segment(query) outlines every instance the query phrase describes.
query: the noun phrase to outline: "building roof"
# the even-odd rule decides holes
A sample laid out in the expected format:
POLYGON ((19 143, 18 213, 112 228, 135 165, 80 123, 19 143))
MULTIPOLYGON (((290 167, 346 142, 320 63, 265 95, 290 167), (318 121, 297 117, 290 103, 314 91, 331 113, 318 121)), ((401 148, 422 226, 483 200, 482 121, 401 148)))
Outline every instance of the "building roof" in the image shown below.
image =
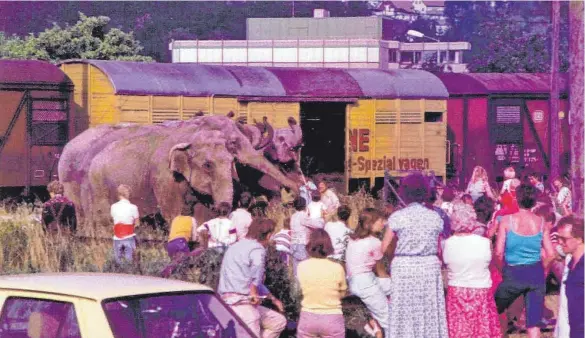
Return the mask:
POLYGON ((447 98, 448 94, 446 89, 436 76, 428 72, 420 70, 398 70, 319 68, 285 68, 225 66, 183 63, 147 63, 118 61, 72 60, 65 63, 81 62, 95 66, 108 77, 116 93, 121 95, 188 96, 202 96, 221 95, 242 97, 283 98, 302 101, 306 99, 363 98, 447 98))
MULTIPOLYGON (((450 95, 477 95, 500 94, 546 94, 550 93, 550 74, 540 73, 443 73, 437 75, 446 87, 450 95)), ((567 93, 568 87, 567 74, 560 74, 560 93, 567 93)))
POLYGON ((0 84, 4 85, 13 84, 29 84, 52 85, 64 85, 69 86, 73 84, 68 77, 56 66, 48 62, 32 60, 8 60, 2 59, 0 62, 0 84))
POLYGON ((175 280, 144 276, 120 274, 98 273, 39 273, 35 274, 29 274, 5 276, 0 276, 0 290, 16 290, 33 291, 86 298, 100 301, 104 299, 130 296, 134 295, 188 291, 213 291, 209 287, 201 285, 175 280))

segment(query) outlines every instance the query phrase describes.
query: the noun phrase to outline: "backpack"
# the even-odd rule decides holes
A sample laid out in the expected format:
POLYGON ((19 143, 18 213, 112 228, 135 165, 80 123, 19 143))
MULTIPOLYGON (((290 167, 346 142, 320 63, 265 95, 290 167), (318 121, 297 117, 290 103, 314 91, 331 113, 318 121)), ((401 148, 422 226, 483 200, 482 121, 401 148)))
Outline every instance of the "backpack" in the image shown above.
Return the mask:
POLYGON ((56 215, 55 212, 54 206, 52 203, 50 206, 50 210, 51 214, 53 217, 53 221, 48 224, 46 224, 46 228, 47 232, 52 233, 59 233, 61 229, 62 225, 60 222, 62 214, 67 204, 63 202, 60 209, 58 213, 56 215))

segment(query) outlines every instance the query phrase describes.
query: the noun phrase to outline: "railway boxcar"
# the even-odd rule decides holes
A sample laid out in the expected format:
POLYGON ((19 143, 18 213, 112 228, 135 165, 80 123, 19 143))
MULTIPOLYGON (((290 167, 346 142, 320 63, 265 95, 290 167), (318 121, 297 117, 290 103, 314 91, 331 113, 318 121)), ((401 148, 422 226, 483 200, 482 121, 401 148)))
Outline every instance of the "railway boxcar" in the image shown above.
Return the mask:
POLYGON ((369 186, 381 185, 385 168, 394 176, 402 176, 409 170, 433 170, 437 176, 445 177, 446 171, 446 133, 447 121, 446 108, 447 90, 438 78, 430 73, 419 70, 339 69, 309 68, 278 68, 146 63, 113 61, 71 60, 59 65, 75 84, 77 134, 88 127, 106 123, 132 122, 146 124, 189 118, 199 111, 209 114, 225 114, 231 111, 239 118, 252 122, 266 116, 272 125, 279 128, 288 126, 287 119, 291 116, 300 120, 305 144, 302 151, 303 169, 309 175, 317 173, 342 173, 346 189, 361 182, 369 186))
MULTIPOLYGON (((46 62, 17 60, 0 60, 0 189, 3 194, 16 194, 24 188, 26 193, 44 186, 52 180, 57 178, 57 164, 60 153, 70 136, 69 121, 69 111, 73 85, 66 75, 56 66, 46 62)), ((43 193, 45 189, 38 189, 39 193, 43 193)))
POLYGON ((559 118, 561 133, 559 148, 561 172, 566 172, 569 167, 568 122, 566 116, 568 111, 566 74, 561 75, 559 114, 550 112, 550 74, 509 74, 479 73, 457 74, 449 73, 438 75, 449 91, 448 110, 450 118, 448 125, 448 138, 452 146, 452 175, 460 187, 464 187, 471 175, 474 166, 481 165, 487 170, 490 178, 501 181, 504 167, 511 165, 524 174, 536 172, 547 176, 550 171, 550 151, 551 143, 550 118, 559 118))

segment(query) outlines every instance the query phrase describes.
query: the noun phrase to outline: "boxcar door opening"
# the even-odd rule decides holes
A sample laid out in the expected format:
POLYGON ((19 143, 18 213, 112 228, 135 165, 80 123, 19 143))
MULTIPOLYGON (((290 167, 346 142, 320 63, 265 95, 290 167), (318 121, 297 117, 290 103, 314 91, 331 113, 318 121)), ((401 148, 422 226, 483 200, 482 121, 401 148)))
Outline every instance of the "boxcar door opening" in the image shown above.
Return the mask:
POLYGON ((301 103, 300 110, 301 124, 305 146, 302 149, 301 166, 305 174, 311 176, 317 174, 338 174, 343 175, 345 169, 344 165, 345 159, 345 130, 346 119, 345 115, 346 107, 346 103, 314 103, 301 103))

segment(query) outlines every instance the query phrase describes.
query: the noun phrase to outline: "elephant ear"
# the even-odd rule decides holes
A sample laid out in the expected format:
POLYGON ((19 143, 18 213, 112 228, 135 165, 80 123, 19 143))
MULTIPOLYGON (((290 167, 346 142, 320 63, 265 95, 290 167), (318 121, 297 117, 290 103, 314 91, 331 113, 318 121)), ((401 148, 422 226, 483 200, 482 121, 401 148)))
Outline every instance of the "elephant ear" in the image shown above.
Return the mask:
POLYGON ((191 145, 190 143, 180 143, 173 146, 169 152, 169 169, 176 173, 184 174, 189 165, 188 161, 189 161, 188 155, 186 151, 191 145))

